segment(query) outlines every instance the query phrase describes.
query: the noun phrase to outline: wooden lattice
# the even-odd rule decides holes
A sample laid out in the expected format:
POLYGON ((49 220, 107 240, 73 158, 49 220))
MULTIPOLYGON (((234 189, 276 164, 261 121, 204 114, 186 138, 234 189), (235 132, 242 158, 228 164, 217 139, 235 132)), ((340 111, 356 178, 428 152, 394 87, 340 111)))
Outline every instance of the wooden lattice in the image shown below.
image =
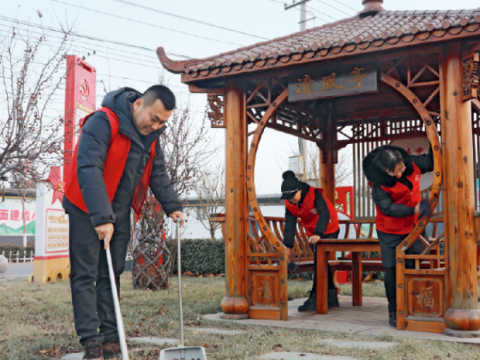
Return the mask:
POLYGON ((133 264, 132 271, 134 288, 138 288, 155 290, 159 290, 167 288, 169 284, 169 275, 171 275, 173 268, 173 259, 170 251, 165 241, 162 237, 164 233, 163 225, 164 213, 150 195, 145 204, 134 231, 133 258, 133 264))

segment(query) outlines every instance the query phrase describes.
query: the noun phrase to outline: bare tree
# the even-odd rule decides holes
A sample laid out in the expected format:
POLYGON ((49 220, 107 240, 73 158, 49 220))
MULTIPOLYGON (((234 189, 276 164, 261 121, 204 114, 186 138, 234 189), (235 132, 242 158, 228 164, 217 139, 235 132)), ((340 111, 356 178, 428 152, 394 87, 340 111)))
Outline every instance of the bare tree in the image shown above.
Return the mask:
MULTIPOLYGON (((160 141, 164 152, 166 169, 174 187, 181 200, 185 200, 188 194, 196 191, 198 182, 203 168, 211 161, 216 150, 211 143, 211 139, 207 131, 207 121, 206 114, 202 114, 202 120, 198 122, 192 117, 191 104, 187 101, 182 108, 176 108, 169 120, 167 129, 161 136, 160 141)), ((165 213, 158 202, 151 193, 143 208, 138 222, 133 221, 135 240, 133 246, 134 257, 133 264, 135 277, 134 286, 144 288, 162 289, 168 286, 168 279, 164 278, 172 273, 173 266, 160 266, 159 260, 161 255, 163 264, 171 264, 175 261, 176 247, 176 242, 165 242, 162 235, 168 232, 165 220, 165 213)))
MULTIPOLYGON (((335 187, 348 186, 351 182, 353 174, 353 165, 351 156, 351 152, 349 148, 344 148, 338 151, 338 161, 335 167, 335 187)), ((311 181, 317 180, 317 187, 318 185, 318 180, 320 169, 320 153, 317 144, 313 142, 308 142, 308 158, 306 159, 307 169, 307 179, 311 181)), ((285 152, 287 152, 281 157, 286 158, 299 155, 297 143, 292 142, 285 152)), ((279 166, 285 169, 285 163, 280 163, 279 166)))
POLYGON ((210 231, 211 239, 215 238, 216 230, 220 228, 221 224, 217 222, 212 222, 210 218, 210 214, 216 214, 224 207, 225 201, 225 188, 224 184, 225 174, 224 166, 213 166, 213 171, 204 173, 204 174, 199 181, 196 192, 198 196, 199 204, 197 209, 198 219, 206 229, 210 231))
POLYGON ((180 198, 183 200, 191 193, 195 191, 199 178, 202 173, 202 169, 213 159, 217 149, 212 146, 211 138, 208 133, 208 129, 207 125, 208 121, 206 111, 202 116, 200 122, 192 116, 191 105, 188 99, 183 108, 176 109, 168 123, 168 127, 161 137, 161 142, 164 150, 166 167, 172 183, 180 198))
POLYGON ((59 73, 62 68, 68 46, 69 32, 65 32, 64 36, 56 42, 48 42, 46 33, 35 36, 18 27, 14 27, 0 38, 0 84, 2 96, 0 110, 0 178, 11 176, 35 180, 43 177, 51 165, 59 165, 63 162, 64 122, 64 116, 63 111, 57 111, 54 104, 59 102, 57 96, 65 77, 65 73, 59 73))

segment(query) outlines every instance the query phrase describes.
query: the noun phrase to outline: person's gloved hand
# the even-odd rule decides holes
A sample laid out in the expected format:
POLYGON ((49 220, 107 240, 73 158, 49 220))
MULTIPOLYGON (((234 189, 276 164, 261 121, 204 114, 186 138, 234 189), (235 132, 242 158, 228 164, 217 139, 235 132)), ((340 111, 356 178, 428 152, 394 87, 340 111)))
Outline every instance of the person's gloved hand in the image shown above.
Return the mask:
POLYGON ((426 217, 430 217, 431 215, 431 211, 430 206, 428 201, 424 199, 424 200, 421 201, 419 205, 419 217, 426 216, 426 217))
POLYGON ((289 273, 293 273, 297 270, 298 266, 295 261, 294 263, 293 261, 291 262, 289 262, 287 268, 288 266, 288 271, 289 273))

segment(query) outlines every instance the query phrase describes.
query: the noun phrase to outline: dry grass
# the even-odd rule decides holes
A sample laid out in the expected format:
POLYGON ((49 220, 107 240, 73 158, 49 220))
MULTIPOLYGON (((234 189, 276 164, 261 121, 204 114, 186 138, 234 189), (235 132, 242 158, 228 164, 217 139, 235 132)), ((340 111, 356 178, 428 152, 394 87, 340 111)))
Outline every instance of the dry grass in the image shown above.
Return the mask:
MULTIPOLYGON (((355 357, 359 359, 479 359, 480 355, 476 346, 436 341, 428 341, 400 338, 393 338, 389 335, 379 336, 341 334, 328 332, 293 330, 255 326, 245 326, 228 322, 215 322, 202 319, 203 314, 221 312, 220 303, 224 295, 224 278, 191 278, 185 277, 183 281, 184 307, 186 326, 197 324, 202 327, 211 327, 246 330, 243 335, 229 336, 186 331, 186 345, 202 345, 206 347, 209 359, 257 359, 260 354, 273 351, 275 345, 280 345, 285 351, 300 351, 331 355, 341 355, 355 357), (329 345, 321 345, 314 343, 321 338, 378 341, 397 341, 399 345, 390 349, 373 351, 369 350, 339 349, 329 345)), ((0 359, 19 359, 23 360, 51 358, 63 353, 81 349, 74 331, 69 283, 65 281, 44 285, 28 284, 21 280, 0 281, 0 359)), ((121 303, 127 336, 157 336, 167 338, 178 338, 179 334, 176 279, 172 279, 171 289, 158 292, 132 290, 130 275, 123 275, 122 280, 122 295, 121 303)), ((158 359, 161 346, 137 345, 132 344, 130 358, 137 360, 158 359)), ((311 281, 289 281, 289 297, 294 298, 302 297, 311 286, 311 281)), ((364 286, 364 295, 370 296, 368 284, 364 286)), ((378 293, 383 284, 377 284, 378 288, 372 289, 372 293, 378 293)), ((341 292, 347 292, 346 286, 341 292)))

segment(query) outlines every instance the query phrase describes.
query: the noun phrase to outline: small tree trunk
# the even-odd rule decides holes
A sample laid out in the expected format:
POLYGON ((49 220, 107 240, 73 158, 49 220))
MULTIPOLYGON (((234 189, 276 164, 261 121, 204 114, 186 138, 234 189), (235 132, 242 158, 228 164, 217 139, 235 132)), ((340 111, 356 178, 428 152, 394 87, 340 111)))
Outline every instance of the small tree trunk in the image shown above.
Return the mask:
POLYGON ((22 207, 23 227, 23 246, 26 247, 27 245, 26 225, 25 212, 25 202, 24 197, 23 195, 21 199, 22 207))

